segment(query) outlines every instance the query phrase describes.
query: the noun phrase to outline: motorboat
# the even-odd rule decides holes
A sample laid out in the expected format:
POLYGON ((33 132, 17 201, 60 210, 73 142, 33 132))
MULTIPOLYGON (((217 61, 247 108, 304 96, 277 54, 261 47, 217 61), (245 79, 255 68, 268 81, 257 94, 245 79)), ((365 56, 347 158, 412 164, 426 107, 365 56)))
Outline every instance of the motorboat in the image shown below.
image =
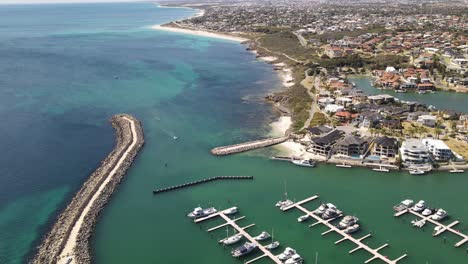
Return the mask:
POLYGON ((280 207, 281 210, 283 210, 288 207, 294 204, 294 202, 290 200, 285 200, 280 207))
POLYGON ((298 254, 297 253, 290 256, 292 257, 288 259, 283 263, 288 264, 299 264, 303 262, 303 261, 302 257, 298 254))
POLYGON ((415 204, 411 209, 416 212, 420 212, 424 210, 427 206, 426 207, 425 201, 421 200, 416 204, 415 204))
POLYGON ((336 206, 330 203, 326 203, 328 204, 322 204, 314 211, 314 215, 315 214, 320 216, 324 214, 326 210, 330 208, 332 209, 336 209, 336 206))
POLYGON ((248 254, 252 252, 257 246, 253 243, 246 242, 245 244, 231 251, 232 256, 235 257, 240 257, 248 254))
POLYGON ((297 218, 298 222, 302 222, 308 219, 310 216, 306 214, 307 215, 303 215, 299 217, 298 216, 298 220, 297 218))
POLYGON ((272 242, 272 243, 265 246, 265 247, 267 250, 271 250, 275 249, 280 246, 280 242, 279 241, 276 241, 272 242))
POLYGON ((384 168, 381 166, 378 168, 374 168, 373 171, 382 172, 388 172, 390 171, 386 168, 384 168))
POLYGON ((277 256, 280 261, 284 261, 292 257, 292 255, 296 254, 296 251, 293 249, 289 247, 286 247, 284 251, 282 253, 277 256))
POLYGON ((435 227, 433 232, 433 236, 437 235, 440 231, 444 229, 443 226, 439 226, 439 225, 435 227))
POLYGON ((241 234, 236 234, 232 236, 225 239, 222 243, 225 245, 231 245, 239 242, 243 237, 243 235, 241 234))
POLYGON ((337 164, 336 167, 343 168, 352 168, 352 166, 348 164, 344 163, 342 164, 337 164))
POLYGON ((238 208, 236 207, 232 207, 223 211, 222 212, 223 214, 228 215, 232 215, 237 213, 238 212, 238 208))
POLYGON ((425 174, 425 171, 416 169, 412 169, 414 170, 409 170, 409 173, 412 175, 421 175, 425 174))
POLYGON ((353 216, 345 216, 339 223, 337 227, 340 229, 344 229, 348 227, 352 226, 358 223, 359 219, 357 217, 353 216))
POLYGON ((414 220, 410 222, 412 223, 414 227, 422 228, 426 223, 426 220, 424 219, 420 219, 422 220, 414 220))
POLYGON ((349 226, 343 231, 347 234, 350 234, 355 232, 359 230, 360 228, 361 227, 357 224, 353 224, 355 225, 349 226))
POLYGON ((262 232, 257 236, 253 238, 258 241, 262 241, 267 239, 271 237, 270 234, 264 231, 262 232))
POLYGON ((403 201, 397 205, 396 205, 393 207, 396 212, 401 211, 409 208, 414 205, 414 201, 410 199, 407 199, 403 201))
POLYGON ((421 94, 425 94, 428 92, 425 90, 420 90, 416 93, 421 94))
POLYGON ((433 209, 429 208, 427 208, 423 210, 421 214, 424 216, 428 216, 434 213, 433 209))
POLYGON ((433 215, 431 217, 432 220, 439 221, 447 217, 448 215, 446 211, 442 209, 438 209, 436 213, 433 215))
POLYGON ((326 220, 331 219, 338 216, 340 213, 341 215, 341 211, 340 211, 335 208, 329 208, 323 213, 322 218, 322 219, 326 220))
POLYGON ((314 160, 310 159, 306 159, 302 160, 293 160, 290 162, 294 164, 294 165, 306 167, 315 167, 316 162, 314 160))
POLYGON ((187 215, 190 218, 198 218, 208 216, 217 212, 217 210, 213 207, 208 208, 204 209, 200 207, 196 207, 192 212, 187 215))
POLYGON ((405 89, 398 89, 394 91, 397 93, 405 93, 408 91, 405 89))
POLYGON ((453 169, 448 172, 452 173, 464 173, 464 170, 460 169, 453 169))

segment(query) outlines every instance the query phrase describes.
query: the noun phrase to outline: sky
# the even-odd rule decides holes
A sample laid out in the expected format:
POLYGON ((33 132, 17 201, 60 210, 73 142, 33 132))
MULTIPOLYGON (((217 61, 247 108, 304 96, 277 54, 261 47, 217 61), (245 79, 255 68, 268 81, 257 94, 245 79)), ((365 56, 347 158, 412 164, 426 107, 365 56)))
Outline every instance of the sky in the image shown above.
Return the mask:
POLYGON ((129 2, 144 1, 142 0, 0 0, 0 4, 29 4, 50 3, 79 3, 108 2, 129 2))

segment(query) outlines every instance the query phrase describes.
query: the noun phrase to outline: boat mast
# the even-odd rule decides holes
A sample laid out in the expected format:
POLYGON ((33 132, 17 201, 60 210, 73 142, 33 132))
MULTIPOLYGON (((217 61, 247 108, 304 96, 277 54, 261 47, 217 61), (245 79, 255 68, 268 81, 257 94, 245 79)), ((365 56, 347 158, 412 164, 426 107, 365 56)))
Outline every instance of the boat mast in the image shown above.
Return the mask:
POLYGON ((318 252, 316 252, 315 264, 318 264, 318 252))

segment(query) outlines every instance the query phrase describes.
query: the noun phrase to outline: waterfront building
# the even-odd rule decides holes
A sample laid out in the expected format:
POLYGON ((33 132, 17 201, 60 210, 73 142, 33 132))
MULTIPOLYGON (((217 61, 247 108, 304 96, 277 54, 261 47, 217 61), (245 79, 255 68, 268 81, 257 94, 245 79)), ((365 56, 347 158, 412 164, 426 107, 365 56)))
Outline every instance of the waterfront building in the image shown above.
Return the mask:
POLYGON ((339 130, 334 130, 321 137, 312 138, 311 140, 309 149, 307 151, 314 154, 327 157, 332 149, 333 145, 341 138, 344 132, 339 130))
POLYGON ((451 149, 441 140, 434 139, 430 138, 422 139, 422 143, 426 146, 427 149, 431 154, 435 161, 446 161, 450 160, 453 156, 453 153, 451 149))
POLYGON ((434 127, 436 123, 436 116, 428 115, 420 115, 417 120, 417 122, 423 125, 431 127, 434 127))
POLYGON ((408 164, 421 164, 428 163, 430 160, 429 152, 423 142, 419 139, 406 139, 402 144, 402 145, 399 150, 400 150, 401 157, 402 161, 408 164))
POLYGON ((398 141, 396 138, 386 137, 388 136, 384 136, 382 137, 378 137, 374 142, 372 153, 373 155, 386 158, 394 158, 396 155, 398 151, 398 141))
POLYGON ((318 125, 307 129, 311 135, 316 136, 322 136, 328 133, 333 130, 331 127, 326 126, 322 125, 318 125))
POLYGON ((338 141, 337 141, 335 149, 336 149, 335 154, 350 157, 357 157, 362 158, 363 154, 367 151, 369 145, 369 141, 367 139, 352 135, 349 135, 342 139, 338 141))

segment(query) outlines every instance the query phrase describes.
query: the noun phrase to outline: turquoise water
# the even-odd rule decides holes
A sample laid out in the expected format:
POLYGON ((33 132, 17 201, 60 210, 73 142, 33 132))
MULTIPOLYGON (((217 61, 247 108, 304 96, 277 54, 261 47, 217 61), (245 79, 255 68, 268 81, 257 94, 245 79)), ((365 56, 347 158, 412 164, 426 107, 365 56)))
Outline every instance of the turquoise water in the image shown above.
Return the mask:
MULTIPOLYGON (((367 242, 376 248, 388 241, 391 246, 381 251, 393 259, 407 251, 409 256, 403 263, 466 263, 468 256, 464 247, 456 249, 452 246, 457 240, 447 234, 447 242, 430 237, 431 227, 419 232, 408 225, 411 218, 393 219, 391 206, 404 198, 425 199, 435 207, 443 207, 462 222, 458 228, 467 232, 468 214, 463 194, 468 183, 467 174, 436 173, 422 177, 416 177, 403 173, 380 174, 369 170, 357 169, 346 170, 324 165, 309 169, 267 159, 275 150, 267 149, 223 158, 210 156, 209 150, 216 146, 262 137, 269 129, 268 123, 276 119, 268 105, 263 103, 262 95, 269 90, 278 88, 279 82, 271 66, 258 61, 239 43, 149 30, 147 26, 191 15, 193 11, 185 9, 161 9, 150 3, 136 4, 23 6, 10 6, 0 10, 0 24, 8 24, 0 33, 0 110, 6 120, 1 127, 4 136, 0 138, 0 143, 4 150, 0 164, 0 263, 24 263, 61 209, 113 146, 113 130, 106 121, 114 113, 125 112, 136 115, 143 123, 147 143, 100 218, 92 240, 95 263, 243 263, 230 257, 228 248, 224 249, 215 241, 225 235, 225 229, 208 234, 205 229, 220 222, 216 220, 200 225, 192 224, 184 215, 198 205, 222 208, 237 205, 246 217, 239 225, 256 224, 249 232, 253 234, 274 229, 275 238, 283 244, 296 248, 310 264, 319 253, 319 263, 361 263, 369 257, 365 252, 348 253, 353 247, 350 243, 332 244, 340 238, 334 234, 321 237, 324 227, 309 228, 297 222, 298 212, 281 213, 273 206, 282 196, 285 181, 291 197, 298 200, 319 193, 323 200, 335 203, 343 210, 360 218, 363 226, 357 237, 372 231, 374 237, 367 242), (156 196, 152 195, 152 189, 218 175, 253 175, 254 181, 218 182, 156 196)), ((311 208, 318 206, 316 202, 305 206, 311 208)), ((268 263, 266 259, 255 263, 268 263)))
POLYGON ((391 90, 381 90, 374 88, 371 84, 371 78, 364 76, 354 76, 349 78, 350 81, 356 83, 357 88, 361 89, 364 93, 373 95, 378 94, 389 94, 398 98, 405 101, 415 101, 434 106, 438 109, 448 110, 452 110, 460 112, 468 112, 468 94, 451 92, 439 91, 435 93, 421 94, 406 92, 408 93, 397 93, 391 90))

